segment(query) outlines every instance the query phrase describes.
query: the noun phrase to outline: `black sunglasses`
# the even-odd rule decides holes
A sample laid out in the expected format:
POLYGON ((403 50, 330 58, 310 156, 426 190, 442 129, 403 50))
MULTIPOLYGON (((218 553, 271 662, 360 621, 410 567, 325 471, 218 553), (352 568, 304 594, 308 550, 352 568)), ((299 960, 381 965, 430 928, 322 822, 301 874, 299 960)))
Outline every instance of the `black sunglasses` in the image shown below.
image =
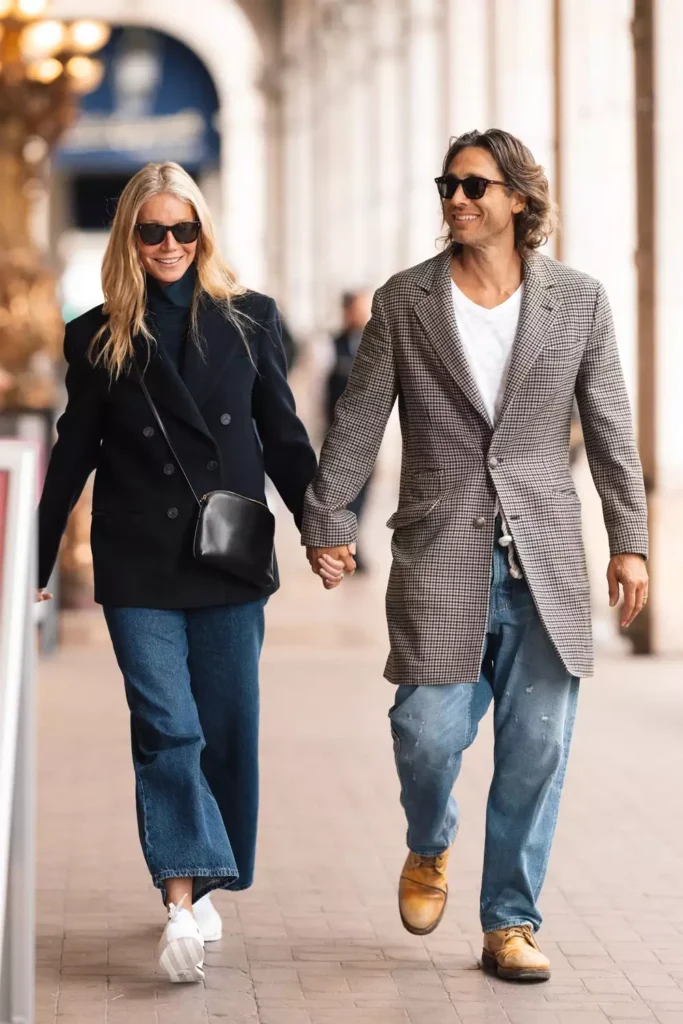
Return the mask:
POLYGON ((143 243, 150 246, 162 244, 169 230, 177 242, 183 244, 191 243, 197 240, 202 226, 199 221, 178 222, 172 226, 153 222, 139 223, 135 226, 143 243))
POLYGON ((468 176, 462 179, 450 173, 435 179, 439 192, 440 197, 444 200, 451 200, 461 184, 464 195, 471 200, 477 200, 483 197, 489 185, 498 185, 509 187, 507 182, 493 180, 478 176, 468 176))

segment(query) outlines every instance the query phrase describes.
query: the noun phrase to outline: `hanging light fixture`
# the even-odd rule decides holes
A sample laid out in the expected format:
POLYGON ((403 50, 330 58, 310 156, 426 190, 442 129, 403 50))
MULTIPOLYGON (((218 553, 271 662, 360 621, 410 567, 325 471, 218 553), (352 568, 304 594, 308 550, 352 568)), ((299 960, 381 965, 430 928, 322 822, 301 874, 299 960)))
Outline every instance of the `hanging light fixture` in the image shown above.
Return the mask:
POLYGON ((46 20, 44 21, 35 21, 23 29, 19 38, 19 46, 23 57, 30 60, 53 56, 63 48, 68 35, 68 30, 62 22, 55 20, 46 20))
POLYGON ((77 93, 84 94, 95 90, 101 82, 104 76, 104 66, 102 62, 84 55, 78 55, 70 58, 65 65, 65 70, 71 81, 72 86, 77 93))
POLYGON ((109 40, 111 33, 110 27, 104 22, 83 19, 75 22, 68 29, 68 49, 75 53, 84 54, 91 54, 101 49, 109 40))

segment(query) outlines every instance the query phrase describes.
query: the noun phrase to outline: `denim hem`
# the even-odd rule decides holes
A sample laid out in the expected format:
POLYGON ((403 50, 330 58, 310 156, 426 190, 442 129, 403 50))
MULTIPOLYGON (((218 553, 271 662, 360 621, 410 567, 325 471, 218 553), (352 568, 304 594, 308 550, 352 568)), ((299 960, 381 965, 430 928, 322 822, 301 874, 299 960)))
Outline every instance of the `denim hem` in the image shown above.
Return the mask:
POLYGON ((215 869, 193 868, 184 867, 176 869, 166 870, 154 873, 152 876, 153 884, 158 888, 162 888, 161 883, 170 878, 191 878, 210 877, 215 878, 220 877, 237 878, 239 874, 235 868, 220 867, 215 869))
POLYGON ((531 927, 535 934, 539 929, 540 925, 537 926, 527 919, 523 918, 516 918, 497 923, 493 925, 487 926, 482 923, 482 929, 484 934, 488 934, 492 932, 514 927, 527 926, 531 927))
POLYGON ((418 856, 431 857, 436 857, 450 850, 453 846, 457 838, 458 828, 456 827, 452 837, 447 843, 445 847, 429 852, 424 852, 412 848, 408 842, 408 851, 418 856))

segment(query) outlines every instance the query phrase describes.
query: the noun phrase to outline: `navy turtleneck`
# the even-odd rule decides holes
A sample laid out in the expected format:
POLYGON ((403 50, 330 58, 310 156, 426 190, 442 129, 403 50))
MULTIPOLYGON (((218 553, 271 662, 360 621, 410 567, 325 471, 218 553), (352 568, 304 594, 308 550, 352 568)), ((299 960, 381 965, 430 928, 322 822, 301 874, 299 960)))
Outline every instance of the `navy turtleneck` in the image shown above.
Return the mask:
POLYGON ((196 268, 193 263, 180 279, 167 285, 163 285, 149 274, 147 276, 147 308, 151 315, 151 329, 159 345, 169 357, 178 371, 182 375, 192 301, 196 283, 196 268))

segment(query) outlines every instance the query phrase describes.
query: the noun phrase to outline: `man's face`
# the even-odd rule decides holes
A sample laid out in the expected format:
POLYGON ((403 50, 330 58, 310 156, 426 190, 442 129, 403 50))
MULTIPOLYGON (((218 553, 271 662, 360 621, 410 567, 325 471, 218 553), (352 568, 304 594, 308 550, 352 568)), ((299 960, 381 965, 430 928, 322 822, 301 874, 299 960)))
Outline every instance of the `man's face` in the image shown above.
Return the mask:
POLYGON ((370 294, 363 292, 355 296, 353 300, 346 308, 344 317, 345 327, 349 330, 363 330, 369 319, 371 311, 371 307, 370 294))
MULTIPOLYGON (((489 185, 481 199, 475 200, 467 199, 460 184, 452 199, 443 200, 444 219, 450 228, 453 242, 475 248, 485 248, 508 239, 514 242, 514 215, 526 206, 522 197, 500 185, 489 185)), ((447 173, 460 179, 475 176, 497 181, 505 181, 504 177, 491 154, 486 150, 476 147, 469 147, 461 151, 453 160, 447 173)))

